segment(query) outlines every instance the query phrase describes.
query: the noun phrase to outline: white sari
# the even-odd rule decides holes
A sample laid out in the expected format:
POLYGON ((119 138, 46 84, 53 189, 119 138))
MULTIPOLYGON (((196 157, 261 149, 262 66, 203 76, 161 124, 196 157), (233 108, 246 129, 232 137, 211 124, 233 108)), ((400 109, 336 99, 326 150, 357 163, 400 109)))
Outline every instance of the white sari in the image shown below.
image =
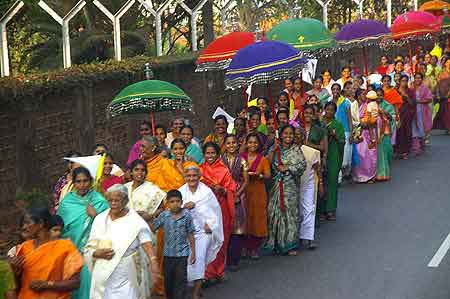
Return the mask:
POLYGON ((301 149, 305 157, 307 163, 307 167, 301 178, 300 191, 300 210, 301 215, 299 229, 299 238, 306 240, 314 240, 315 228, 315 221, 317 200, 318 182, 318 178, 316 173, 312 166, 317 163, 320 163, 320 151, 306 145, 302 145, 301 149))
MULTIPOLYGON (((163 201, 166 196, 166 193, 153 183, 146 181, 132 191, 132 186, 133 182, 126 183, 124 187, 127 187, 129 200, 128 207, 136 211, 144 211, 150 215, 154 214, 163 201)), ((144 298, 149 298, 151 295, 151 284, 150 271, 148 266, 150 263, 147 256, 141 246, 135 259, 138 273, 138 282, 140 291, 144 298)), ((151 231, 152 239, 156 242, 156 237, 151 231)))
POLYGON ((92 280, 90 294, 90 299, 119 299, 123 298, 132 299, 145 299, 145 295, 140 292, 138 282, 138 278, 135 261, 135 256, 139 248, 143 244, 151 241, 150 230, 148 225, 135 211, 130 209, 126 215, 113 221, 109 216, 110 208, 95 217, 92 228, 88 242, 85 248, 85 260, 92 274, 92 280), (101 259, 95 259, 93 256, 94 251, 101 248, 112 248, 115 254, 111 260, 101 259))
POLYGON ((194 236, 195 240, 196 263, 188 266, 188 281, 193 281, 203 279, 207 265, 214 260, 222 245, 224 240, 221 209, 217 199, 211 189, 201 182, 200 182, 195 193, 191 192, 187 184, 183 185, 179 190, 182 194, 183 200, 183 205, 188 202, 193 202, 195 205, 194 209, 190 210, 195 228, 194 236), (212 232, 209 234, 205 232, 204 226, 207 223, 212 232))

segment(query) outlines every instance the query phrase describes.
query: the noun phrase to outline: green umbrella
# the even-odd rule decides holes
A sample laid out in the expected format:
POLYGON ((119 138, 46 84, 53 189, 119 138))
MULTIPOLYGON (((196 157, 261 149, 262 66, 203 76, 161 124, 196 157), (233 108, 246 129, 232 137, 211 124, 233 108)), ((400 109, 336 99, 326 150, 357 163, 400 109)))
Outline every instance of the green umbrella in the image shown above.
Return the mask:
POLYGON ((447 15, 445 15, 442 19, 442 24, 441 31, 443 34, 447 34, 450 33, 450 17, 447 15))
POLYGON ((308 18, 301 18, 299 19, 289 19, 282 22, 275 26, 268 32, 267 37, 270 40, 275 40, 285 42, 302 51, 310 52, 318 54, 330 54, 335 44, 335 39, 331 33, 322 22, 316 19, 308 18))
POLYGON ((189 96, 186 95, 185 92, 178 87, 168 82, 157 80, 146 80, 128 86, 119 93, 107 107, 107 113, 113 117, 124 114, 130 114, 182 110, 192 111, 192 102, 189 96))

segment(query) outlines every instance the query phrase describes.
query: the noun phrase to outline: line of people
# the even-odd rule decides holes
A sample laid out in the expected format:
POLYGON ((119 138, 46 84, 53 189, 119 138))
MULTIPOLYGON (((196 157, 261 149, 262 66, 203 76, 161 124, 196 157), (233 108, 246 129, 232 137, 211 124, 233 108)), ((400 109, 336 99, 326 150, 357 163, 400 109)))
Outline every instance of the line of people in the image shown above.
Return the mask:
MULTIPOLYGON (((243 258, 258 260, 262 255, 273 254, 296 256, 301 249, 315 250, 316 229, 320 223, 337 221, 338 188, 342 182, 371 183, 391 180, 391 162, 394 156, 406 160, 411 154, 420 155, 425 151, 433 125, 433 103, 439 103, 433 127, 449 130, 450 62, 444 55, 441 68, 433 56, 425 67, 418 56, 415 67, 405 68, 404 59, 399 56, 390 67, 387 57, 383 56, 378 70, 366 78, 359 75, 349 66, 342 68, 341 77, 334 83, 328 70, 314 80, 311 90, 306 92, 301 78, 287 79, 273 108, 265 97, 258 97, 255 105, 239 109, 232 124, 224 114, 215 118, 213 131, 202 140, 196 138, 193 128, 182 118, 172 120, 170 132, 158 124, 153 137, 150 124, 144 121, 140 126, 140 138, 131 148, 128 159, 122 170, 106 145, 98 143, 90 154, 104 156, 103 174, 97 179, 82 165, 69 161, 66 172, 57 182, 49 207, 28 210, 21 223, 24 241, 9 251, 9 262, 16 281, 9 298, 143 298, 162 296, 169 298, 185 298, 187 283, 192 284, 192 298, 199 299, 202 287, 224 281, 226 270, 238 272, 243 258), (61 231, 60 235, 51 233, 54 228, 61 231)), ((80 153, 73 151, 65 157, 79 157, 80 153)))

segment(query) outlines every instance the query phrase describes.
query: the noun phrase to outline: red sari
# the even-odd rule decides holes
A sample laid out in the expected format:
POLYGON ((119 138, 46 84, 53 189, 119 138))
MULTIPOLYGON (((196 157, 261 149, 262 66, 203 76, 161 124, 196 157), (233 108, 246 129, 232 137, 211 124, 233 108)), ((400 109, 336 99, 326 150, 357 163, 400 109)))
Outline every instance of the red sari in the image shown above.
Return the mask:
POLYGON ((219 157, 214 163, 210 164, 207 161, 200 166, 202 174, 202 181, 209 187, 214 190, 214 186, 220 186, 225 189, 225 194, 221 194, 214 192, 221 207, 223 224, 224 240, 223 244, 215 260, 207 266, 205 277, 207 279, 212 279, 223 278, 224 274, 228 245, 233 227, 235 212, 235 203, 234 203, 237 186, 229 170, 219 157))

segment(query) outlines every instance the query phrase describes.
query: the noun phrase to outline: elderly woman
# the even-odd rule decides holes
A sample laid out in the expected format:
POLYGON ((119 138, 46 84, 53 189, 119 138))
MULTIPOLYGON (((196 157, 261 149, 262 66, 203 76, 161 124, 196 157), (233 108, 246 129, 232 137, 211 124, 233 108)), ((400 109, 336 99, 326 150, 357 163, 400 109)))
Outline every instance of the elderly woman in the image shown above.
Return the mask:
MULTIPOLYGON (((58 213, 62 218, 64 222, 64 228, 62 234, 63 238, 68 238, 73 242, 80 252, 83 252, 89 235, 94 218, 100 213, 108 208, 108 204, 101 194, 93 190, 93 178, 87 169, 83 167, 78 167, 72 171, 72 178, 75 189, 66 195, 60 205, 58 213)), ((81 281, 79 290, 74 293, 73 298, 81 298, 79 299, 89 298, 90 283, 91 279, 90 274, 87 268, 83 267, 81 274, 81 281)))
POLYGON ((135 299, 140 298, 139 288, 137 283, 138 277, 134 256, 141 246, 151 263, 152 277, 153 281, 155 281, 159 272, 157 260, 152 248, 150 230, 148 225, 134 210, 127 208, 128 200, 128 189, 123 185, 116 184, 109 188, 106 195, 110 206, 110 208, 96 217, 85 251, 85 259, 92 273, 92 281, 89 299, 118 299, 124 298, 135 299))
POLYGON ((52 240, 50 234, 50 222, 51 216, 47 208, 38 208, 27 211, 24 217, 22 229, 32 238, 17 246, 16 254, 9 261, 17 282, 18 298, 25 299, 29 299, 40 298, 44 299, 65 298, 70 298, 71 292, 79 287, 80 283, 80 271, 83 265, 83 261, 82 257, 72 242, 67 239, 52 240))
POLYGON ((194 281, 193 299, 199 299, 202 282, 205 278, 205 271, 207 267, 216 257, 222 245, 224 240, 221 208, 216 197, 211 189, 199 180, 201 176, 200 169, 196 166, 189 166, 185 171, 185 178, 186 184, 182 186, 179 190, 182 194, 184 207, 190 209, 195 228, 194 236, 195 238, 195 244, 196 260, 194 264, 188 265, 188 281, 194 281))

